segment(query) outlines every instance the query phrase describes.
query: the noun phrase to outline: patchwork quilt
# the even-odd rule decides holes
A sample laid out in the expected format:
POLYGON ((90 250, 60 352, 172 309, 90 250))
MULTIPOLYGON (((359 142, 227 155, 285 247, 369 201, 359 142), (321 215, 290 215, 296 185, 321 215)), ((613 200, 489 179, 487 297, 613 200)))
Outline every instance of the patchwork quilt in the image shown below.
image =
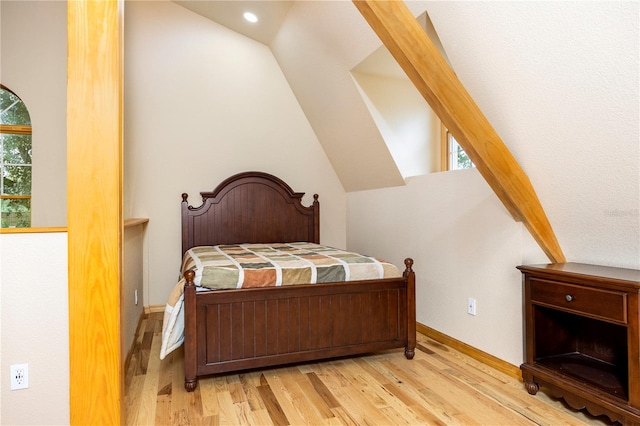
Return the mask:
MULTIPOLYGON (((363 280, 401 277, 401 272, 397 267, 387 262, 375 258, 322 245, 303 242, 298 243, 250 244, 194 247, 186 252, 182 260, 181 274, 187 270, 194 270, 195 274, 194 282, 198 291, 307 284, 363 280)), ((184 342, 183 289, 186 281, 182 277, 173 290, 166 305, 164 314, 161 359, 184 342)))

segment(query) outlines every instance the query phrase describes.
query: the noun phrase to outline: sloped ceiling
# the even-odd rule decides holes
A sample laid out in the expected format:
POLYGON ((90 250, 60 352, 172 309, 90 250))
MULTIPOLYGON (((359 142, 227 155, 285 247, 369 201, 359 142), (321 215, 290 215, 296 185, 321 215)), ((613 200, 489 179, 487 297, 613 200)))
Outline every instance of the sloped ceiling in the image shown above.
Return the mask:
MULTIPOLYGON (((459 79, 528 175, 569 259, 600 263, 613 257, 624 259, 623 264, 632 267, 640 266, 640 147, 639 66, 638 31, 639 3, 619 1, 603 2, 578 1, 536 2, 442 2, 406 1, 415 17, 427 10, 459 79)), ((269 44, 347 192, 404 184, 349 74, 353 68, 382 44, 350 1, 299 1, 292 4, 278 31, 269 44)))
MULTIPOLYGON (((351 2, 347 1, 201 1, 173 0, 178 4, 258 41, 270 46, 317 136, 347 192, 403 185, 402 175, 350 71, 359 65, 359 71, 374 75, 408 80, 402 69, 398 66, 351 2), (257 23, 246 22, 241 15, 249 10, 261 18, 257 23), (366 57, 368 65, 366 71, 362 62, 366 57), (369 56, 375 52, 378 59, 369 56)), ((432 24, 422 10, 418 15, 431 37, 443 51, 432 24)), ((424 108, 429 108, 425 101, 424 108)))
POLYGON ((196 0, 173 0, 173 2, 225 26, 230 29, 260 42, 268 45, 278 31, 289 10, 294 1, 278 1, 274 0, 264 1, 243 1, 221 0, 210 1, 196 0), (257 24, 246 21, 242 16, 246 11, 252 13, 261 18, 257 24))
POLYGON ((640 267, 640 170, 639 55, 639 2, 582 2, 560 1, 556 2, 436 2, 429 4, 429 12, 458 77, 529 176, 569 260, 632 267, 640 267))
MULTIPOLYGON (((348 1, 302 1, 291 2, 285 18, 275 11, 264 9, 260 22, 270 21, 270 25, 281 20, 278 31, 267 43, 269 30, 259 35, 243 31, 239 32, 269 45, 336 172, 346 192, 404 185, 404 181, 350 73, 355 66, 382 45, 355 7, 348 1)), ((194 11, 230 28, 235 24, 229 14, 251 8, 255 2, 218 2, 228 9, 223 15, 218 7, 206 9, 200 4, 209 2, 175 2, 189 8, 197 4, 200 8, 194 11)))
POLYGON ((382 44, 351 2, 315 2, 296 2, 270 46, 297 98, 347 192, 402 185, 404 181, 350 73, 352 69, 382 44))

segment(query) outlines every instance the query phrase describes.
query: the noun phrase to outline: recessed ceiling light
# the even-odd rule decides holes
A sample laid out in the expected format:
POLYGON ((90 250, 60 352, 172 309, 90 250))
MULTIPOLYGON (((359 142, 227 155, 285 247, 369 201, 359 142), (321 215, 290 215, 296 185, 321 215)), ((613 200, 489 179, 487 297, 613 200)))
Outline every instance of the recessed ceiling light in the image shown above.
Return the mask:
POLYGON ((258 17, 253 13, 249 12, 245 12, 244 15, 243 15, 246 20, 252 23, 254 23, 258 21, 258 17))

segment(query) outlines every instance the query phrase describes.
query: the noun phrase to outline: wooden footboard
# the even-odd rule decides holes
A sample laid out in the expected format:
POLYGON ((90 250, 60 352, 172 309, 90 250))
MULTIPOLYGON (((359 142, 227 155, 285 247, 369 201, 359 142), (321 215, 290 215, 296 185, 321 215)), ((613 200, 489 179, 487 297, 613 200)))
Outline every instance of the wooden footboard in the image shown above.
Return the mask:
POLYGON ((416 337, 415 296, 415 275, 412 269, 413 261, 406 258, 404 274, 402 278, 284 287, 197 292, 193 283, 194 274, 191 270, 184 273, 187 283, 184 290, 185 336, 185 388, 189 391, 196 389, 198 377, 206 375, 343 356, 356 355, 404 346, 406 358, 412 359, 415 353, 416 337))

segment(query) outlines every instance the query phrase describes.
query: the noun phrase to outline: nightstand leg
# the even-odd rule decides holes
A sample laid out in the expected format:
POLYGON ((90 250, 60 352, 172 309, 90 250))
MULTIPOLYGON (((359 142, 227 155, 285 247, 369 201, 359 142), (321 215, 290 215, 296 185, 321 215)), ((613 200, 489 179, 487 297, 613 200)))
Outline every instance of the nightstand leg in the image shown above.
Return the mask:
POLYGON ((527 371, 523 371, 522 374, 523 379, 525 386, 525 388, 529 394, 534 395, 536 395, 539 390, 539 386, 535 381, 534 377, 531 373, 527 371))
POLYGON ((525 388, 529 394, 534 395, 536 395, 539 390, 539 386, 537 383, 533 382, 525 381, 525 388))

